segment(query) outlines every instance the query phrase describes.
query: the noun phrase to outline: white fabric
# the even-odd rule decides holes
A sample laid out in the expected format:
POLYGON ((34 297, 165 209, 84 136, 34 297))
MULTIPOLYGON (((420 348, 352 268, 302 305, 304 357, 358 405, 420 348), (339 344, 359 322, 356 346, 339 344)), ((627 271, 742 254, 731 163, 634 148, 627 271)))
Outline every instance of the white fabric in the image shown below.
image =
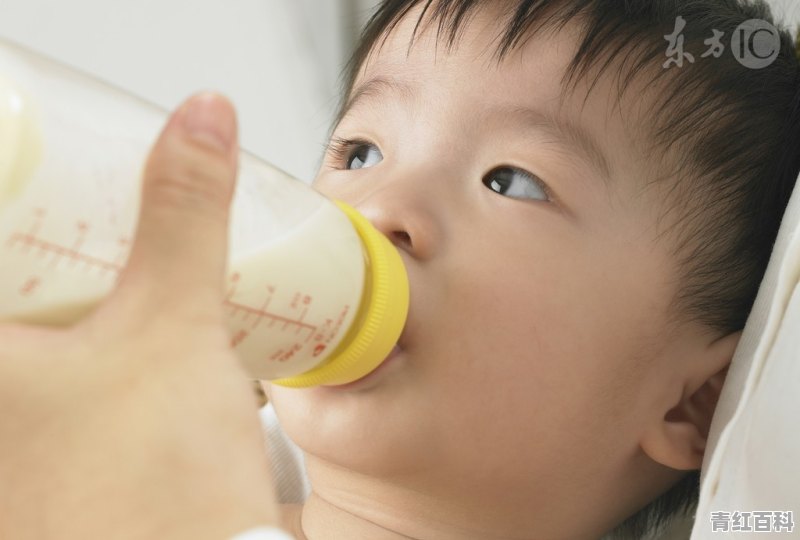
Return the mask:
MULTIPOLYGON (((795 521, 800 521, 800 376, 800 181, 798 181, 786 212, 770 263, 730 367, 712 423, 702 469, 701 494, 691 540, 752 537, 756 532, 712 532, 711 512, 793 511, 795 521)), ((794 533, 781 532, 777 538, 800 538, 800 524, 795 524, 794 533)))
POLYGON ((231 538, 230 540, 296 540, 283 530, 272 527, 258 527, 241 533, 231 538))
POLYGON ((264 428, 265 437, 269 451, 273 479, 278 495, 278 502, 284 504, 296 504, 304 502, 310 492, 310 486, 305 474, 303 453, 288 437, 280 427, 274 408, 270 402, 260 410, 261 421, 264 428))

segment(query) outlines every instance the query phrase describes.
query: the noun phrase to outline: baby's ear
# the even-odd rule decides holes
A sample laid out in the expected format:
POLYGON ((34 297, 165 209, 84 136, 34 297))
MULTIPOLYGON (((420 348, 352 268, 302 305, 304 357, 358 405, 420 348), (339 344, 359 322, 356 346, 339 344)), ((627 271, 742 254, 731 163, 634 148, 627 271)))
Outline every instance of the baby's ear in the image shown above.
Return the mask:
POLYGON ((665 466, 678 470, 695 470, 701 467, 711 422, 731 360, 742 333, 736 332, 715 341, 697 355, 688 365, 683 387, 683 392, 678 402, 668 410, 664 411, 663 417, 645 430, 640 443, 642 450, 653 460, 665 466))

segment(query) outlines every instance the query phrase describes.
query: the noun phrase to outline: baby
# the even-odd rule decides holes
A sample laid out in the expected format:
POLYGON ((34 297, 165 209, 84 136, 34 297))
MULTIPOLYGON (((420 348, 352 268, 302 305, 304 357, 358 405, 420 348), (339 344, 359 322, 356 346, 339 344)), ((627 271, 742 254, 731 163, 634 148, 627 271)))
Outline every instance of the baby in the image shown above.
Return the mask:
POLYGON ((698 474, 716 401, 759 285, 800 164, 800 70, 788 32, 758 32, 741 24, 750 19, 772 20, 766 5, 733 0, 433 0, 385 0, 371 19, 351 63, 343 105, 315 185, 320 192, 355 206, 396 244, 408 268, 412 304, 398 352, 368 377, 351 384, 298 390, 266 385, 285 432, 303 450, 312 492, 302 508, 287 509, 287 520, 297 538, 363 540, 580 540, 604 537, 641 538, 677 514, 690 513, 698 497, 698 474), (767 66, 754 64, 774 52, 767 66))

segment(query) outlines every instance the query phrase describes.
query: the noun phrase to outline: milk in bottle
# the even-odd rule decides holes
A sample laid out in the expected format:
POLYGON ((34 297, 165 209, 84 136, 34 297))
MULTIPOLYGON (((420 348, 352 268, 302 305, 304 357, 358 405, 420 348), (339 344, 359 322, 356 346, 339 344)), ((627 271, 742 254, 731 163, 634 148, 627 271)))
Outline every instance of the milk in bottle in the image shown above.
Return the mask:
MULTIPOLYGON (((149 148, 167 119, 164 111, 0 39, 0 320, 57 325, 71 324, 96 306, 113 288, 127 261, 138 211, 141 172, 149 148)), ((404 325, 408 304, 408 282, 400 256, 392 244, 353 209, 340 202, 331 201, 299 181, 243 152, 231 216, 225 307, 232 345, 253 377, 295 387, 352 382, 370 372, 390 353, 404 325)))

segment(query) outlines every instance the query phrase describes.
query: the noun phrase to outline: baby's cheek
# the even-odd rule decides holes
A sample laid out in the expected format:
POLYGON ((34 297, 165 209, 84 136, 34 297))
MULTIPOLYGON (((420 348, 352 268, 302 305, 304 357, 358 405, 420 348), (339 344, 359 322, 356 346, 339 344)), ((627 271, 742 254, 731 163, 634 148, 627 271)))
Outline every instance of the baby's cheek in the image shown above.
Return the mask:
POLYGON ((571 298, 567 287, 536 286, 537 279, 480 289, 462 298, 442 328, 443 341, 448 346, 439 351, 447 366, 445 374, 467 390, 454 389, 460 399, 468 399, 469 392, 480 391, 487 395, 502 393, 508 398, 491 397, 492 403, 512 410, 519 409, 537 410, 539 417, 555 406, 565 416, 583 415, 583 411, 602 390, 610 375, 606 370, 623 352, 610 331, 594 321, 599 320, 608 321, 612 314, 587 308, 582 303, 571 298))

